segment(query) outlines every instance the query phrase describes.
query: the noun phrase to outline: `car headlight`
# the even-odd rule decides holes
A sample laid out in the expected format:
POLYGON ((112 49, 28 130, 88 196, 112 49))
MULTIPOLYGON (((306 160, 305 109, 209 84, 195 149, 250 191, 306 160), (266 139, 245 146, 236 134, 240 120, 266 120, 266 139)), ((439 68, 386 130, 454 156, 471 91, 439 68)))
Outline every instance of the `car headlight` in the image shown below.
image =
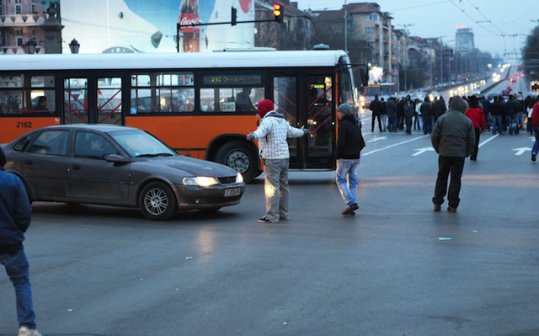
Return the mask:
POLYGON ((236 176, 236 183, 243 183, 243 178, 242 174, 238 172, 236 176))
POLYGON ((209 187, 214 185, 219 184, 219 182, 216 178, 212 177, 205 177, 200 176, 196 177, 184 177, 181 182, 185 185, 193 185, 203 187, 209 187))

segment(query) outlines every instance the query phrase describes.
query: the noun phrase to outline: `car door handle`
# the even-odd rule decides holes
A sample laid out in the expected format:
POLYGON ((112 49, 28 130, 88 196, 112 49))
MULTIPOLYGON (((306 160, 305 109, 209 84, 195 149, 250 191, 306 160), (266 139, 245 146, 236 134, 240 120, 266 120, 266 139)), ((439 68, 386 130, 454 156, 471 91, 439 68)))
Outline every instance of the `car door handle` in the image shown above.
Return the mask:
POLYGON ((80 170, 81 166, 80 168, 80 165, 76 164, 72 166, 73 170, 80 170))

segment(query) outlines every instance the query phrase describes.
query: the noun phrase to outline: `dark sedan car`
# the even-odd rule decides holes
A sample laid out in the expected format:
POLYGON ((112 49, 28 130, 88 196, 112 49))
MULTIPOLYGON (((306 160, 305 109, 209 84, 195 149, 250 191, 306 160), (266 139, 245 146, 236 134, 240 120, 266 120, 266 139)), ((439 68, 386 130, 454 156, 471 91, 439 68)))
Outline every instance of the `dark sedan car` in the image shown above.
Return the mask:
POLYGON ((30 132, 11 143, 2 145, 7 161, 5 169, 14 173, 22 178, 32 201, 50 201, 74 203, 86 203, 121 206, 138 207, 146 218, 160 220, 168 219, 178 210, 200 210, 215 211, 222 207, 239 203, 245 187, 241 175, 231 168, 217 163, 180 156, 153 136, 139 129, 120 126, 78 124, 46 127, 30 132))

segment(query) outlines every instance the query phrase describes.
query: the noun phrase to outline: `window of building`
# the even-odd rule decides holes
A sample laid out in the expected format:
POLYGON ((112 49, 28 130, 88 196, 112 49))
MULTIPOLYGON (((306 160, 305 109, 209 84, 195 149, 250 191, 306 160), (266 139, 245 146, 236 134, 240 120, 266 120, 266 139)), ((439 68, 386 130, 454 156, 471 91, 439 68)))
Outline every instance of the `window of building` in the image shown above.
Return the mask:
POLYGON ((146 73, 144 74, 133 74, 131 80, 131 103, 130 114, 149 113, 169 113, 194 112, 194 73, 146 73))
POLYGON ((21 0, 15 0, 15 14, 19 15, 22 14, 22 7, 21 0))
POLYGON ((369 16, 369 20, 374 21, 378 20, 378 15, 375 13, 371 13, 369 16))
POLYGON ((374 32, 374 28, 372 27, 366 27, 365 30, 366 33, 372 33, 374 32))

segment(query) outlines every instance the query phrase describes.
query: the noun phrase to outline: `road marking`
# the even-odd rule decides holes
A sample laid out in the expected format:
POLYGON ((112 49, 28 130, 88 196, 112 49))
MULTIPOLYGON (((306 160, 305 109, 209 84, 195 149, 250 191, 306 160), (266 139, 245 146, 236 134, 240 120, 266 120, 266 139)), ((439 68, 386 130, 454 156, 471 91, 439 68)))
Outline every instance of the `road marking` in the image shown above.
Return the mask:
POLYGON ((499 136, 499 134, 495 134, 497 135, 494 135, 487 139, 481 143, 479 144, 479 148, 480 148, 484 145, 491 141, 499 136))
POLYGON ((382 140, 384 140, 388 138, 383 136, 381 137, 377 137, 372 139, 366 142, 369 142, 367 143, 376 142, 382 140))
POLYGON ((430 147, 425 147, 421 148, 415 149, 416 153, 412 154, 412 156, 417 156, 426 152, 434 151, 434 148, 430 147))
POLYGON ((532 149, 528 147, 519 147, 521 148, 517 148, 511 149, 515 151, 516 151, 515 156, 519 156, 528 151, 531 151, 532 149))
POLYGON ((420 136, 416 138, 411 139, 397 143, 381 148, 374 150, 360 155, 364 156, 367 156, 374 153, 384 150, 388 149, 404 144, 418 140, 426 137, 431 136, 427 134, 427 135, 420 136))

